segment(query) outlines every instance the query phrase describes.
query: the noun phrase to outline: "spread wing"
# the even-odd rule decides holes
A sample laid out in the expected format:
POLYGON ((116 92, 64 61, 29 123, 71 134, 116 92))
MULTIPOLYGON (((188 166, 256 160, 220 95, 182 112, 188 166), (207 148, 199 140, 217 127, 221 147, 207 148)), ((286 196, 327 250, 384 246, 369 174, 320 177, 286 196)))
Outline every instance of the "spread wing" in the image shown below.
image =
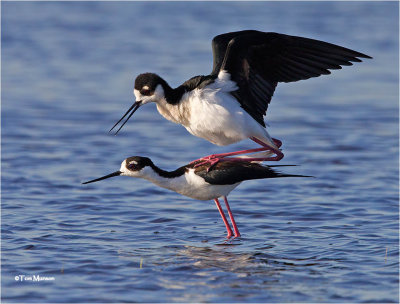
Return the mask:
POLYGON ((322 75, 329 74, 331 69, 339 69, 343 66, 350 65, 354 62, 361 62, 360 58, 371 58, 370 56, 336 45, 317 40, 275 33, 269 33, 249 30, 218 35, 212 40, 213 58, 213 70, 211 74, 215 76, 222 70, 227 71, 240 88, 233 93, 243 108, 257 121, 265 127, 263 119, 278 82, 292 82, 322 75))

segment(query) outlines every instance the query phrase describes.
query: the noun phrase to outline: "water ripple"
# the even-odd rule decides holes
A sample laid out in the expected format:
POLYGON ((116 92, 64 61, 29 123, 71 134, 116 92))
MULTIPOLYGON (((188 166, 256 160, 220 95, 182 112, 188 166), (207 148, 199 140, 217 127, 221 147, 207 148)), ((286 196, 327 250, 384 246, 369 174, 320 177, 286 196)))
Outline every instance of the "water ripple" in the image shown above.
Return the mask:
POLYGON ((3 2, 2 7, 2 230, 2 300, 9 302, 219 302, 399 302, 398 168, 398 2, 250 2, 214 3, 190 2, 3 2), (270 134, 282 140, 285 157, 281 163, 300 166, 283 168, 283 172, 311 175, 315 178, 264 180, 244 183, 230 195, 230 204, 242 234, 241 239, 225 240, 226 231, 213 202, 194 201, 153 185, 146 181, 120 177, 89 185, 80 185, 84 181, 116 171, 124 158, 134 155, 149 156, 164 169, 172 170, 202 155, 247 148, 253 144, 247 140, 229 147, 219 147, 189 135, 184 128, 168 122, 157 113, 154 104, 141 108, 117 137, 108 134, 109 129, 132 102, 133 76, 142 72, 153 71, 163 75, 174 87, 195 74, 210 73, 210 40, 217 33, 250 28, 311 37, 345 45, 372 55, 375 59, 333 72, 330 76, 278 86, 267 114, 270 134), (54 277, 54 281, 15 280, 21 275, 54 277))

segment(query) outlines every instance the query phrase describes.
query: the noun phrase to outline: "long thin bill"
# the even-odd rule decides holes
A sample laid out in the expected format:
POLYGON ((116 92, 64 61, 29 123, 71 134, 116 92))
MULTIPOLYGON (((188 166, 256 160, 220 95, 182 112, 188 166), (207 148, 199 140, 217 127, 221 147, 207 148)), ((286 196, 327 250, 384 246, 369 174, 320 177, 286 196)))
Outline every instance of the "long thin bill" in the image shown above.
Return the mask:
POLYGON ((82 183, 82 184, 86 184, 95 182, 109 178, 121 175, 122 172, 121 171, 118 171, 114 172, 105 176, 92 180, 82 183))
POLYGON ((122 117, 119 121, 114 124, 114 126, 108 131, 110 132, 128 115, 130 112, 130 114, 123 124, 120 127, 116 132, 114 135, 117 135, 118 133, 130 118, 136 110, 140 107, 141 103, 141 101, 136 101, 128 110, 122 117))

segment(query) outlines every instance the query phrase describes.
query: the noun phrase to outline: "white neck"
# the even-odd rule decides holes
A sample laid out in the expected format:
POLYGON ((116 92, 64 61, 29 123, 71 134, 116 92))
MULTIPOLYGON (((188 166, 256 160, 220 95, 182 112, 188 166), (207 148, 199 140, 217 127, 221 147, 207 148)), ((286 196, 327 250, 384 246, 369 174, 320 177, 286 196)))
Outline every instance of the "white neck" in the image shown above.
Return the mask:
POLYGON ((187 93, 182 96, 182 101, 178 104, 173 105, 168 103, 165 98, 159 99, 156 103, 158 112, 166 119, 175 123, 180 124, 187 126, 190 120, 190 106, 188 98, 190 94, 187 93))
POLYGON ((140 177, 150 181, 155 184, 159 186, 173 191, 181 194, 188 197, 199 200, 208 200, 216 198, 223 196, 227 196, 232 190, 241 183, 237 183, 232 185, 212 185, 206 182, 203 178, 199 176, 194 173, 194 169, 190 169, 181 176, 175 177, 170 178, 161 176, 150 167, 147 167, 142 170, 142 174, 140 177))
POLYGON ((184 186, 185 183, 183 181, 185 180, 184 175, 178 177, 172 178, 163 177, 161 176, 150 167, 147 167, 142 170, 143 175, 141 177, 159 186, 179 193, 180 189, 184 186))

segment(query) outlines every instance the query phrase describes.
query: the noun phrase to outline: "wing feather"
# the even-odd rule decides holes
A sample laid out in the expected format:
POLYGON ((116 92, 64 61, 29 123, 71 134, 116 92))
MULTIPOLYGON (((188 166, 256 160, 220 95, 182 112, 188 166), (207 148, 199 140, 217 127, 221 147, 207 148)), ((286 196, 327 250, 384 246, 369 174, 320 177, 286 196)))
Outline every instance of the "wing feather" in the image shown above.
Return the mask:
POLYGON ((264 126, 263 116, 265 115, 278 82, 291 82, 331 74, 330 70, 340 69, 344 66, 350 66, 354 62, 361 62, 361 58, 372 58, 367 55, 341 46, 313 39, 293 36, 283 34, 262 32, 250 30, 220 34, 212 40, 213 58, 213 69, 211 75, 216 77, 221 70, 227 71, 240 88, 232 94, 246 111, 257 121, 264 126))
POLYGON ((342 68, 340 64, 345 65, 345 64, 350 65, 352 64, 337 62, 339 61, 327 58, 320 58, 316 56, 309 54, 304 54, 298 55, 294 53, 287 57, 293 60, 310 66, 319 67, 326 69, 340 69, 342 68))

